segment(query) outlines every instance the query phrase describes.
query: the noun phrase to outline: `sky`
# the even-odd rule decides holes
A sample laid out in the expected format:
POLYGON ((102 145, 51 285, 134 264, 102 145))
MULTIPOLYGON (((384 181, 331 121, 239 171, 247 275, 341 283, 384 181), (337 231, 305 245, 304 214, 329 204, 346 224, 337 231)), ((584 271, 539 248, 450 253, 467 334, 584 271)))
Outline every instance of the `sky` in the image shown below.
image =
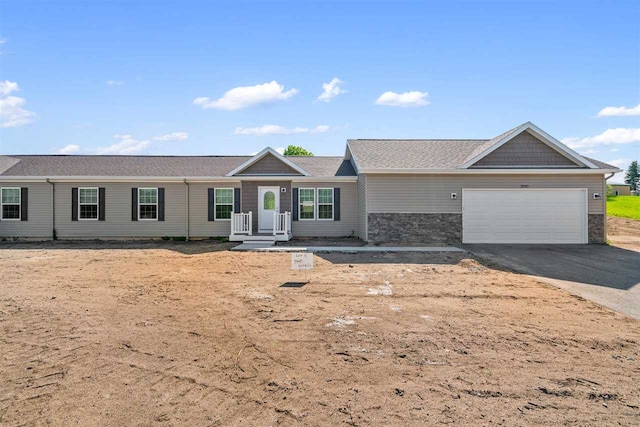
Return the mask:
POLYGON ((0 0, 0 154, 94 154, 203 155, 252 154, 268 146, 279 149, 291 144, 303 146, 317 155, 343 155, 347 138, 490 138, 529 120, 582 154, 625 168, 633 160, 640 160, 640 1, 376 1, 245 1, 223 2, 193 1, 58 1, 0 0))

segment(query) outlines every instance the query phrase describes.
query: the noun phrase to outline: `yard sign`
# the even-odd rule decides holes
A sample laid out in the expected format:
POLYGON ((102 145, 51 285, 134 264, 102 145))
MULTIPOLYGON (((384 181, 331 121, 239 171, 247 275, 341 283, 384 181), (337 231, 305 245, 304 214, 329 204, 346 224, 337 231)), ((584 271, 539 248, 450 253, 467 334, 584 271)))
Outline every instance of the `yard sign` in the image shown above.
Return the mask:
POLYGON ((313 253, 291 253, 291 270, 313 270, 313 253))

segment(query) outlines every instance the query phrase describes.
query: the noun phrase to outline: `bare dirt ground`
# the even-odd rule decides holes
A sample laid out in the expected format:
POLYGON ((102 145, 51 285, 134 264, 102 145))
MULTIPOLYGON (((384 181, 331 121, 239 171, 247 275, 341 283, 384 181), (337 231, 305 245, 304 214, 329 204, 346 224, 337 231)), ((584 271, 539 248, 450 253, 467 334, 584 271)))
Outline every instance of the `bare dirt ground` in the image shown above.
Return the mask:
POLYGON ((459 425, 640 425, 640 322, 523 276, 486 267, 464 254, 328 254, 315 256, 316 269, 306 277, 311 282, 302 288, 279 288, 282 282, 305 279, 302 272, 289 272, 288 254, 208 252, 228 247, 207 242, 173 244, 164 242, 143 244, 74 243, 4 244, 0 248, 0 425, 143 425, 148 426, 285 425, 418 426, 444 424, 459 425))
POLYGON ((607 216, 607 228, 608 238, 614 245, 629 249, 640 251, 640 220, 628 219, 619 217, 607 216))

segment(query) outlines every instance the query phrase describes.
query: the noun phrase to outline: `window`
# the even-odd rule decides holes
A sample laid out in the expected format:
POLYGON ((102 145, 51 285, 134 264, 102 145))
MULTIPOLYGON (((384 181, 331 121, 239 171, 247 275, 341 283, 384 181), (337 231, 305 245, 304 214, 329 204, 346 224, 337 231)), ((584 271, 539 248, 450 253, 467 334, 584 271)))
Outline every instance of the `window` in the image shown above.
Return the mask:
POLYGON ((318 220, 333 220, 334 214, 334 200, 333 195, 334 193, 333 188, 318 188, 318 220))
POLYGON ((1 198, 0 203, 2 207, 1 215, 3 220, 20 220, 21 206, 21 188, 1 188, 1 198))
POLYGON ((78 207, 79 211, 78 218, 81 220, 98 220, 98 188, 78 188, 78 207))
POLYGON ((215 189, 215 220, 224 219, 231 219, 231 215, 233 211, 234 197, 234 190, 231 188, 224 189, 215 189))
POLYGON ((158 220, 158 188, 138 188, 138 204, 139 220, 158 220))
POLYGON ((315 189, 311 188, 299 188, 299 220, 315 220, 315 189))
POLYGON ((271 191, 266 191, 264 194, 263 205, 263 209, 266 210, 275 210, 275 194, 271 191))

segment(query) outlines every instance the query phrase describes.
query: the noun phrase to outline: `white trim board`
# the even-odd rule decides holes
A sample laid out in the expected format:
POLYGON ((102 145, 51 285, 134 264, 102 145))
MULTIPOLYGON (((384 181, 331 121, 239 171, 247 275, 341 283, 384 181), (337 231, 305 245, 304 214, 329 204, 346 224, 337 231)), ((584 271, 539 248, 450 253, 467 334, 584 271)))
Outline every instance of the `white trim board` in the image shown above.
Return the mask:
POLYGON ((225 175, 228 177, 234 176, 246 169, 250 166, 254 164, 267 155, 270 154, 274 156, 288 166, 297 171, 304 176, 309 176, 310 174, 296 164, 287 159, 282 155, 270 147, 266 147, 266 148, 234 169, 225 175))

